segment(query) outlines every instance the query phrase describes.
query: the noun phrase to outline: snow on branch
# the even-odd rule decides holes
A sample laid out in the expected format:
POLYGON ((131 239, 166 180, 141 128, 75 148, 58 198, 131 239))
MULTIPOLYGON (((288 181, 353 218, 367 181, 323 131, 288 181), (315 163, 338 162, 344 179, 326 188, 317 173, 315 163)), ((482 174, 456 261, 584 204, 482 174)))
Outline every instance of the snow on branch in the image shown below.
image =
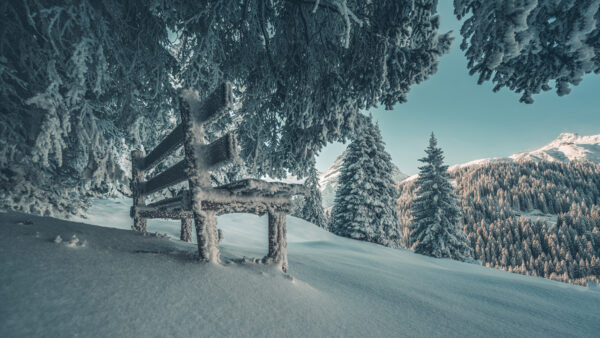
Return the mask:
POLYGON ((504 87, 519 93, 523 93, 520 102, 532 103, 534 94, 550 90, 550 85, 553 81, 559 97, 570 92, 569 85, 576 85, 581 82, 585 74, 600 71, 600 1, 570 1, 558 6, 554 0, 533 0, 521 1, 455 0, 455 14, 459 19, 467 17, 461 29, 463 40, 461 47, 465 52, 471 74, 479 74, 478 82, 492 81, 495 85, 494 92, 504 87))

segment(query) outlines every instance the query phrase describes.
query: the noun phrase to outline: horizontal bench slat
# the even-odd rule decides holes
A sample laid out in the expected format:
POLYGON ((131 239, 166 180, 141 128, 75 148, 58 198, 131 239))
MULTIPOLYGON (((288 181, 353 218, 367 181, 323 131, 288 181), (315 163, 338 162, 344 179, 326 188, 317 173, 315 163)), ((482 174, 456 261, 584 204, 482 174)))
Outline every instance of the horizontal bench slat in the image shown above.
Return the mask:
POLYGON ((186 195, 182 194, 175 197, 171 198, 164 199, 147 205, 148 207, 159 208, 165 208, 177 206, 182 206, 186 203, 183 200, 185 196, 186 195))
POLYGON ((183 97, 189 95, 184 92, 183 96, 180 96, 180 108, 183 114, 189 114, 198 123, 207 123, 217 118, 228 109, 232 107, 233 103, 233 97, 231 85, 229 82, 225 82, 218 87, 207 97, 200 103, 196 102, 189 102, 196 99, 189 97, 183 97))
POLYGON ((193 218, 193 213, 191 210, 171 209, 142 208, 138 208, 137 213, 138 217, 149 218, 176 219, 189 218, 193 218))
POLYGON ((200 110, 196 112, 192 112, 199 123, 206 123, 222 114, 226 110, 230 108, 233 104, 233 98, 231 86, 230 82, 224 82, 204 100, 200 110))
POLYGON ((184 159, 170 168, 161 173, 148 181, 140 184, 140 189, 142 194, 147 195, 168 187, 168 186, 182 182, 188 179, 185 172, 186 164, 184 159))
POLYGON ((305 187, 300 184, 292 184, 280 182, 271 182, 255 179, 246 179, 216 187, 215 189, 223 191, 227 191, 237 195, 248 196, 284 196, 305 195, 305 187))
MULTIPOLYGON (((210 199, 202 200, 202 210, 215 211, 217 215, 232 213, 248 213, 260 215, 264 214, 272 210, 290 212, 293 207, 291 201, 287 200, 283 201, 279 199, 266 199, 259 201, 242 198, 233 202, 228 202, 210 199)), ((137 213, 139 216, 147 218, 183 218, 193 216, 193 211, 179 207, 167 208, 149 206, 140 206, 132 208, 133 214, 137 213)))
POLYGON ((146 170, 154 166, 178 148, 183 145, 184 137, 184 129, 182 124, 179 125, 144 159, 142 167, 139 169, 146 170))
POLYGON ((202 145, 202 157, 201 161, 203 162, 205 170, 213 170, 227 163, 235 158, 236 154, 236 142, 235 135, 228 133, 226 135, 207 145, 202 145))

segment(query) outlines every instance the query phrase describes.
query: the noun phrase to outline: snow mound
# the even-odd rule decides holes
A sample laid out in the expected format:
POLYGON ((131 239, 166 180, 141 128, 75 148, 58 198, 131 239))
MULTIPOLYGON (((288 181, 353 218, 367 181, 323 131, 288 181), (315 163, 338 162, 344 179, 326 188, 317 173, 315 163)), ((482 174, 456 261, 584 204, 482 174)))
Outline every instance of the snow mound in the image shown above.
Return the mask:
MULTIPOLYGON (((170 237, 144 236, 128 230, 101 227, 55 219, 31 216, 32 224, 16 224, 23 218, 23 214, 7 213, 0 216, 0 337, 30 336, 252 336, 271 337, 294 336, 326 337, 337 336, 359 337, 388 336, 468 337, 495 336, 563 336, 594 337, 600 329, 600 292, 544 279, 519 275, 475 265, 420 256, 406 250, 399 250, 338 237, 299 219, 288 217, 288 249, 291 275, 284 275, 269 265, 254 263, 252 257, 262 258, 267 250, 267 217, 239 214, 218 217, 219 226, 225 233, 222 247, 223 265, 197 263, 195 245, 178 241, 178 222, 148 223, 149 231, 166 230, 170 237), (56 237, 71 238, 73 234, 90 242, 84 250, 66 250, 53 242, 56 237)), ((125 226, 128 217, 127 210, 116 203, 110 218, 121 216, 123 221, 104 225, 125 226)))
POLYGON ((557 214, 553 214, 545 213, 540 210, 536 209, 534 209, 530 211, 519 211, 515 212, 517 217, 518 216, 519 216, 527 218, 534 222, 538 221, 546 222, 551 225, 555 225, 558 221, 558 216, 557 214))
MULTIPOLYGON (((53 242, 57 244, 62 244, 67 247, 72 248, 82 248, 87 246, 87 241, 85 241, 81 242, 78 237, 74 234, 71 238, 71 240, 67 242, 63 241, 62 236, 58 235, 54 238, 53 242)), ((39 232, 36 232, 36 238, 39 238, 39 232)))

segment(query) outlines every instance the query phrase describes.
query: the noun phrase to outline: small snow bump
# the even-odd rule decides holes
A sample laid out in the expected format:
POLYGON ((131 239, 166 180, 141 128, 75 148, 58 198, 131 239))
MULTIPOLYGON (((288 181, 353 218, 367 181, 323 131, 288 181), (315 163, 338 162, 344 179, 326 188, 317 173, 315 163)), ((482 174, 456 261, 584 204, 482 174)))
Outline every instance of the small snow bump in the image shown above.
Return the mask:
POLYGON ((29 220, 21 220, 23 221, 19 221, 18 220, 17 225, 33 225, 33 221, 29 220))
POLYGON ((66 245, 68 247, 74 248, 78 246, 79 241, 78 237, 74 234, 71 239, 66 245))
MULTIPOLYGON (((68 242, 64 240, 63 239, 60 235, 57 235, 53 241, 54 243, 59 244, 63 243, 66 247, 73 248, 79 248, 86 247, 87 245, 87 240, 81 241, 74 233, 71 238, 68 242)), ((37 232, 35 237, 39 237, 39 232, 37 232)))

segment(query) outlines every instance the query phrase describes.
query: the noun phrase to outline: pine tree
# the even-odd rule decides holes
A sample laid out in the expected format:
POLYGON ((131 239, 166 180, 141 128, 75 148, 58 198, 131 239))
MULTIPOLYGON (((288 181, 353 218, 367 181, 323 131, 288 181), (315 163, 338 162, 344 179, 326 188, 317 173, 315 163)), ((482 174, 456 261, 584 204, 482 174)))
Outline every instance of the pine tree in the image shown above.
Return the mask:
POLYGON ((412 211, 414 222, 411 228, 411 238, 415 252, 439 258, 450 258, 458 260, 465 260, 471 257, 471 250, 464 232, 461 228, 458 220, 460 212, 456 196, 453 192, 453 188, 450 182, 450 176, 447 171, 448 166, 443 164, 443 151, 437 147, 437 140, 432 132, 428 147, 425 151, 427 156, 419 160, 426 164, 418 169, 421 169, 416 184, 418 186, 417 197, 414 202, 412 211))
POLYGON ((331 231, 341 236, 377 243, 392 247, 399 247, 401 238, 396 207, 397 192, 392 177, 392 164, 390 155, 385 151, 384 146, 378 126, 372 124, 371 118, 369 118, 363 132, 358 135, 349 146, 341 171, 333 209, 331 217, 331 231))
POLYGON ((313 166, 304 184, 307 192, 307 194, 304 199, 299 215, 299 217, 320 227, 327 228, 327 220, 324 213, 319 182, 319 178, 317 170, 313 166))

